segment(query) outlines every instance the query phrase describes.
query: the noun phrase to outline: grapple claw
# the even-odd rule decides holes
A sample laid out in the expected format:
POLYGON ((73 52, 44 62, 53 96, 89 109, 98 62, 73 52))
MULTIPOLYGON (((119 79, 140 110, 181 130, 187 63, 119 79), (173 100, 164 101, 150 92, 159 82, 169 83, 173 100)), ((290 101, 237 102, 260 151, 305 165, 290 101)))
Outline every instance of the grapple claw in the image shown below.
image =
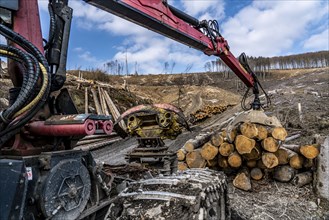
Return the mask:
POLYGON ((238 124, 246 122, 254 123, 263 125, 271 127, 282 127, 282 125, 280 121, 274 116, 267 116, 264 112, 263 110, 251 110, 240 113, 234 120, 231 121, 227 127, 226 132, 227 130, 227 137, 230 142, 234 140, 230 140, 230 135, 229 135, 231 132, 238 124))

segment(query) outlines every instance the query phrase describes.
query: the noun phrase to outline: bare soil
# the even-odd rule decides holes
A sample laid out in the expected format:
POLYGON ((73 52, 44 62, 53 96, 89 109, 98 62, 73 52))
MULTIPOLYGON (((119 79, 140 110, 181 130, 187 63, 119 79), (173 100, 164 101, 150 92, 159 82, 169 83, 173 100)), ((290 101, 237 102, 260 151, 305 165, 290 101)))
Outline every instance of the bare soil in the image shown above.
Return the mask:
MULTIPOLYGON (((174 151, 182 147, 187 140, 201 132, 219 129, 219 124, 236 113, 242 111, 239 103, 245 89, 235 76, 225 77, 220 73, 199 73, 201 74, 134 76, 122 77, 114 76, 107 83, 110 94, 119 108, 121 113, 127 109, 138 104, 153 102, 154 103, 168 102, 179 106, 187 116, 205 105, 217 104, 234 105, 224 112, 192 126, 192 132, 185 132, 173 141, 165 141, 168 146, 174 151), (128 87, 122 87, 125 79, 128 87)), ((328 136, 329 132, 329 67, 320 69, 313 69, 274 71, 261 80, 263 87, 269 92, 272 102, 272 106, 266 110, 267 113, 278 117, 290 135, 298 133, 303 134, 300 138, 293 140, 288 144, 307 144, 317 142, 319 136, 328 136), (301 106, 301 115, 298 110, 298 102, 301 106)), ((329 201, 320 200, 314 193, 311 185, 300 188, 295 187, 289 183, 278 183, 269 178, 258 182, 253 181, 253 192, 246 192, 236 189, 229 183, 229 195, 233 219, 329 219, 329 201)), ((125 163, 124 154, 137 145, 134 139, 126 139, 94 152, 96 159, 110 165, 119 165, 125 163)), ((84 84, 77 90, 78 83, 73 78, 67 82, 67 86, 70 90, 80 112, 83 112, 84 84)), ((8 94, 4 93, 10 85, 10 81, 0 79, 0 85, 2 89, 0 98, 6 98, 8 94)), ((4 108, 0 103, 0 110, 4 108)))

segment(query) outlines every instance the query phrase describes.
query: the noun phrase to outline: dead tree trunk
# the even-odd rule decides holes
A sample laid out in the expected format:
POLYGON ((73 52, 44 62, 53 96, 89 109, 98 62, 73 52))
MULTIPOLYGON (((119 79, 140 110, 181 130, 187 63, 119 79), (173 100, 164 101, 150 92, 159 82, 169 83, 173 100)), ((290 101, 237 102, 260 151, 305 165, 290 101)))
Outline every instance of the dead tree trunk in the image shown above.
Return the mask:
POLYGON ((86 86, 85 91, 85 114, 88 114, 88 105, 89 107, 88 102, 88 89, 86 86))
POLYGON ((91 91, 93 95, 94 102, 96 109, 98 115, 102 115, 103 114, 100 103, 98 98, 97 93, 93 87, 91 90, 91 91))
POLYGON ((319 196, 328 200, 329 200, 329 173, 328 175, 329 167, 329 136, 327 136, 324 142, 321 146, 320 148, 320 152, 321 152, 318 157, 317 177, 316 186, 316 190, 319 196))

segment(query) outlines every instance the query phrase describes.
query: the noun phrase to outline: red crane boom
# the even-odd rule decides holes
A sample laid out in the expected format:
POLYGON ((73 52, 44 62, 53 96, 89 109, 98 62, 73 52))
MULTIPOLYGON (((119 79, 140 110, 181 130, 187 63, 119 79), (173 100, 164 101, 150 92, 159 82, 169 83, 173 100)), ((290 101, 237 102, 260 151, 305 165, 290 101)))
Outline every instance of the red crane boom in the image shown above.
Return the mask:
POLYGON ((208 55, 214 55, 220 57, 233 72, 245 83, 247 87, 254 87, 254 80, 251 74, 247 72, 245 68, 240 63, 236 57, 231 53, 227 42, 212 25, 209 25, 207 21, 200 21, 173 7, 163 0, 84 0, 88 3, 125 19, 161 34, 174 40, 180 42, 203 52, 208 55))

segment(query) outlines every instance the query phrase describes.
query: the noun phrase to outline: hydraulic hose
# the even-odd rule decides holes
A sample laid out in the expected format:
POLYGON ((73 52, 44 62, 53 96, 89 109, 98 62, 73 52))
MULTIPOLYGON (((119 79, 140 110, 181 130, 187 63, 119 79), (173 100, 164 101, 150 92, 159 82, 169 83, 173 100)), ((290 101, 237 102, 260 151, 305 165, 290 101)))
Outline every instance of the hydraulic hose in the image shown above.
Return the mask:
POLYGON ((48 41, 44 47, 45 50, 47 50, 53 42, 55 31, 56 26, 55 23, 55 17, 53 8, 51 4, 48 4, 48 8, 50 19, 49 34, 48 41))
POLYGON ((30 97, 37 83, 39 72, 39 67, 35 68, 35 64, 36 60, 35 58, 30 56, 19 49, 10 46, 6 46, 0 45, 0 53, 4 55, 6 55, 20 57, 25 65, 27 70, 25 74, 23 79, 22 88, 15 102, 7 109, 1 114, 1 118, 4 122, 8 122, 11 118, 26 102, 30 97), (7 48, 4 51, 3 48, 7 48))
POLYGON ((48 72, 47 71, 48 84, 46 88, 46 90, 42 96, 41 100, 34 106, 32 107, 30 111, 24 113, 26 113, 24 116, 23 114, 18 117, 23 117, 16 122, 17 121, 13 122, 16 124, 10 124, 4 131, 0 132, 0 146, 1 146, 5 143, 13 136, 17 133, 18 133, 21 127, 23 126, 34 117, 34 116, 40 109, 44 104, 47 101, 50 88, 49 84, 51 83, 50 73, 48 72))
POLYGON ((44 66, 40 63, 39 63, 43 78, 43 83, 41 88, 37 96, 26 106, 17 112, 15 113, 14 117, 16 117, 24 113, 29 110, 39 102, 44 94, 45 94, 47 88, 48 82, 48 77, 47 72, 44 66))
POLYGON ((24 37, 13 31, 4 25, 0 24, 0 34, 4 35, 4 36, 20 46, 28 52, 30 53, 37 58, 37 60, 43 64, 47 70, 47 73, 49 70, 49 66, 47 61, 44 56, 39 50, 39 49, 30 42, 24 38, 24 37))
POLYGON ((47 61, 43 54, 30 42, 23 37, 0 23, 0 34, 13 42, 23 48, 26 52, 16 48, 7 46, 2 47, 3 55, 7 56, 10 58, 25 64, 25 67, 27 71, 24 75, 23 85, 19 95, 14 104, 0 114, 0 120, 1 120, 8 124, 3 131, 0 132, 0 146, 1 146, 17 133, 26 123, 32 119, 35 115, 44 105, 48 98, 50 90, 51 78, 49 71, 49 66, 47 61), (39 79, 40 67, 43 75, 43 84, 39 93, 32 101, 33 103, 29 104, 24 107, 25 103, 31 99, 33 91, 37 83, 38 77, 39 79), (18 116, 17 118, 9 124, 9 120, 13 115, 18 116), (23 107, 23 110, 19 108, 23 107))

